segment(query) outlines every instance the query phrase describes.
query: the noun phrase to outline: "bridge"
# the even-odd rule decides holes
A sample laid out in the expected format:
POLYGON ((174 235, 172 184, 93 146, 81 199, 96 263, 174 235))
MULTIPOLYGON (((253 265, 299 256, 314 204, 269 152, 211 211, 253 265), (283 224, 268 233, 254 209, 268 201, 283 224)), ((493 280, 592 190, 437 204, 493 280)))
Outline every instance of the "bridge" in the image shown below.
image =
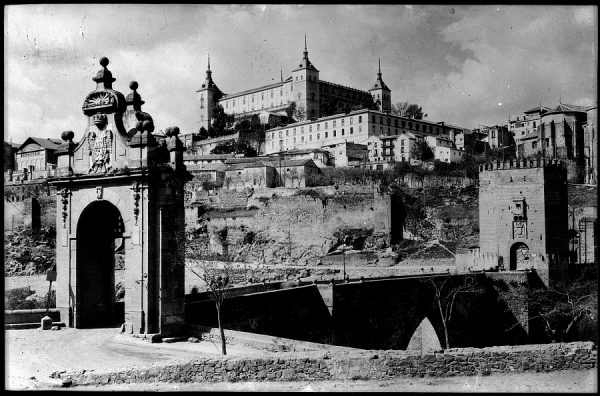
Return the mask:
MULTIPOLYGON (((536 273, 523 271, 501 272, 478 271, 469 273, 442 273, 362 279, 306 282, 271 282, 229 289, 222 311, 224 328, 313 342, 367 349, 407 349, 416 331, 424 323, 430 323, 440 343, 444 345, 444 326, 435 297, 433 283, 439 285, 446 280, 445 291, 464 283, 466 277, 472 278, 473 286, 469 291, 457 295, 452 318, 448 323, 450 347, 481 347, 504 344, 527 344, 533 337, 526 291, 528 285, 536 281, 536 273)), ((210 293, 186 294, 185 319, 186 324, 216 327, 216 311, 210 293)))

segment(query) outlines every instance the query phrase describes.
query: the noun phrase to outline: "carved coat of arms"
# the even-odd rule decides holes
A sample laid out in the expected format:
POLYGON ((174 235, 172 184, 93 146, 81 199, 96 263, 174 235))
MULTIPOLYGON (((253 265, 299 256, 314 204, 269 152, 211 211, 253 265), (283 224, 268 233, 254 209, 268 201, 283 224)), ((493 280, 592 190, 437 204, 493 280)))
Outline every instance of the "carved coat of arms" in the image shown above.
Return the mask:
POLYGON ((90 166, 89 173, 106 172, 110 169, 110 157, 113 135, 111 130, 106 129, 107 119, 105 114, 96 114, 92 117, 96 128, 92 128, 88 134, 88 144, 90 159, 90 166))

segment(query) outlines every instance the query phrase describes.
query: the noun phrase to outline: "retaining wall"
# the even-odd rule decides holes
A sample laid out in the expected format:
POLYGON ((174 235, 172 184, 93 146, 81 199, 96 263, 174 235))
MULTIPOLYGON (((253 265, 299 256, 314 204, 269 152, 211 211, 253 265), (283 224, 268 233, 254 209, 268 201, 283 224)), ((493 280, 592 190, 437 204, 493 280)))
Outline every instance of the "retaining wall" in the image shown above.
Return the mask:
POLYGON ((545 372, 570 369, 590 369, 596 367, 597 351, 592 342, 577 342, 577 343, 491 347, 480 349, 450 349, 445 352, 423 355, 411 352, 375 351, 335 353, 330 351, 324 352, 306 352, 282 353, 263 358, 243 358, 226 356, 196 359, 189 361, 174 361, 157 363, 143 368, 136 367, 114 372, 68 372, 57 375, 63 379, 71 379, 74 385, 90 384, 168 382, 269 381, 330 380, 383 380, 401 377, 441 377, 512 372, 545 372))

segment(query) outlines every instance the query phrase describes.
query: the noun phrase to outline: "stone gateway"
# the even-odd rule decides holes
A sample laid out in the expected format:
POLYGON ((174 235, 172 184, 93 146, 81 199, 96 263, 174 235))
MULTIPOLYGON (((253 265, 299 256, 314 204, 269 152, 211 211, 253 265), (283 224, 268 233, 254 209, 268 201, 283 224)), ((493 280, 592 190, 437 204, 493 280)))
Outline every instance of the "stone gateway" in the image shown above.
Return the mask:
POLYGON ((137 81, 130 84, 132 92, 126 96, 111 87, 115 80, 107 67, 109 60, 103 57, 100 61, 102 68, 93 79, 97 84, 96 89, 87 95, 82 108, 88 122, 80 143, 73 143, 74 132, 68 131, 62 133, 63 143, 58 152, 57 176, 48 181, 59 192, 56 197, 57 211, 56 221, 57 305, 62 319, 71 327, 79 328, 121 325, 127 333, 169 335, 180 331, 184 323, 184 219, 183 186, 191 177, 183 163, 183 146, 178 136, 179 127, 166 128, 166 138, 157 140, 152 133, 154 129, 152 118, 141 110, 142 100, 137 91, 137 81), (124 307, 120 306, 115 297, 115 255, 124 258, 124 307))

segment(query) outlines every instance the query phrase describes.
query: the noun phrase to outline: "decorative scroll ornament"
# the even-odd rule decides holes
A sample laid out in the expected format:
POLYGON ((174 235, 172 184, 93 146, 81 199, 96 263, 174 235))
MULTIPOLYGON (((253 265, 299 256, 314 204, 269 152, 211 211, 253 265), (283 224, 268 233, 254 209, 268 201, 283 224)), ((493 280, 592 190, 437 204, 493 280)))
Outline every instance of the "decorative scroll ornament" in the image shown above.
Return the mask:
POLYGON ((94 125, 88 134, 88 144, 90 160, 90 168, 88 173, 106 172, 110 170, 110 155, 112 148, 113 135, 111 130, 105 129, 107 124, 107 118, 105 114, 97 113, 92 117, 94 125))
POLYGON ((63 228, 66 228, 66 221, 68 217, 69 192, 68 188, 63 188, 60 193, 62 206, 62 211, 61 213, 63 221, 63 228))
POLYGON ((83 109, 100 108, 109 108, 116 104, 116 99, 114 95, 110 92, 104 91, 100 91, 98 92, 93 92, 88 95, 85 100, 83 105, 83 109))
POLYGON ((138 219, 140 211, 139 207, 140 195, 140 187, 138 182, 133 182, 132 188, 133 192, 134 207, 133 212, 134 215, 135 225, 138 225, 138 219))
POLYGON ((102 186, 98 186, 96 187, 97 199, 102 199, 103 195, 103 188, 102 186))

